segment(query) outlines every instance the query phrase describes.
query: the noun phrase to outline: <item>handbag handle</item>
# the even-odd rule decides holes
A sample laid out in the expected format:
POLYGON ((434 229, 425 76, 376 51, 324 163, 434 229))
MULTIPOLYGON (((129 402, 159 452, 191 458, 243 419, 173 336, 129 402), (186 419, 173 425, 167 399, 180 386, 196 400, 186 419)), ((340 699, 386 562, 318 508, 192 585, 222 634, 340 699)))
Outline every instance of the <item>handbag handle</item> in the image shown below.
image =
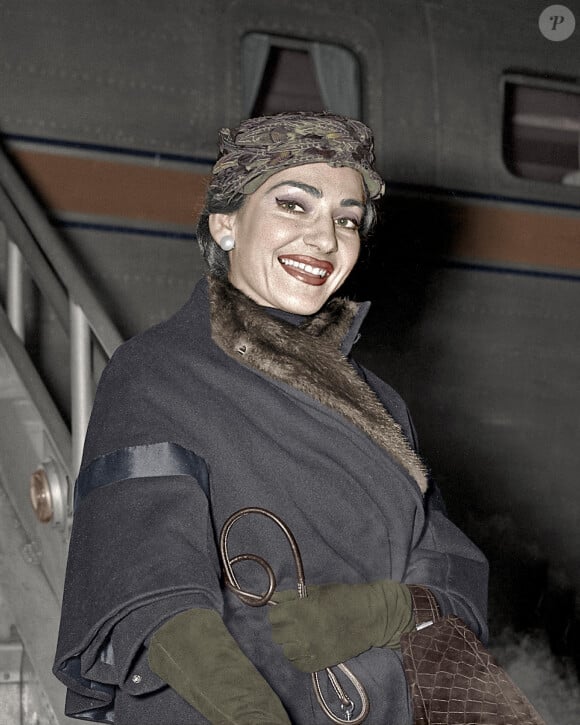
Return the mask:
MULTIPOLYGON (((273 521, 283 532, 291 548, 296 572, 298 598, 305 598, 307 594, 303 563, 297 542, 291 531, 284 521, 268 510, 256 507, 248 507, 239 510, 230 516, 223 526, 220 534, 219 549, 224 575, 225 585, 244 603, 250 606, 276 605, 272 598, 276 588, 276 578, 271 566, 264 558, 254 554, 241 554, 230 558, 228 550, 228 538, 231 527, 241 518, 251 514, 261 515, 273 521), (243 561, 252 561, 260 566, 266 573, 268 580, 268 587, 265 593, 261 595, 246 591, 241 588, 233 570, 234 565, 243 561)), ((356 690, 361 702, 361 712, 354 717, 355 704, 344 690, 332 668, 326 668, 325 672, 340 702, 341 709, 344 714, 344 718, 335 715, 326 702, 320 686, 320 673, 314 671, 311 675, 312 684, 318 703, 328 718, 337 725, 349 724, 358 725, 366 719, 369 711, 369 700, 363 685, 345 664, 339 663, 336 667, 348 678, 356 690)))
POLYGON ((428 588, 417 585, 408 585, 411 595, 413 612, 417 631, 432 625, 441 618, 440 610, 437 602, 433 594, 428 588))

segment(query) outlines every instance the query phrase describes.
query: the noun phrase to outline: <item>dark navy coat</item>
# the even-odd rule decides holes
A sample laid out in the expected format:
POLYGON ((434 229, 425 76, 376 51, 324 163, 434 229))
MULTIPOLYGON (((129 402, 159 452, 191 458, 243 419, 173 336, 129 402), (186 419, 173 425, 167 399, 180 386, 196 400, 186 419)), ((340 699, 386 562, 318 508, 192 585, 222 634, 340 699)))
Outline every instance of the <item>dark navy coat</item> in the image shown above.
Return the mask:
MULTIPOLYGON (((249 608, 223 589, 216 540, 227 516, 245 506, 265 507, 280 516, 292 530, 302 551, 307 583, 365 582, 388 578, 431 587, 444 613, 457 613, 481 638, 486 636, 487 563, 483 555, 446 517, 435 496, 423 495, 409 473, 359 428, 307 394, 244 365, 212 341, 206 279, 201 281, 187 304, 170 319, 121 346, 101 377, 90 423, 76 497, 55 673, 68 686, 67 715, 123 725, 190 725, 207 721, 147 668, 146 640, 164 620, 191 607, 217 609, 240 646, 281 698, 294 724, 317 725, 329 722, 314 699, 309 676, 293 668, 272 640, 265 608, 249 608)), ((375 647, 346 663, 364 684, 371 702, 368 725, 403 725, 411 722, 409 698, 399 652, 375 647)), ((279 529, 265 521, 250 517, 231 531, 230 553, 252 552, 266 557, 275 572, 280 590, 296 585, 291 553, 279 529)), ((359 366, 358 370, 411 441, 414 432, 404 403, 390 387, 359 366)), ((258 568, 249 564, 238 569, 244 587, 263 592, 265 579, 258 568)), ((362 307, 343 340, 341 354, 348 355, 365 312, 362 307)))

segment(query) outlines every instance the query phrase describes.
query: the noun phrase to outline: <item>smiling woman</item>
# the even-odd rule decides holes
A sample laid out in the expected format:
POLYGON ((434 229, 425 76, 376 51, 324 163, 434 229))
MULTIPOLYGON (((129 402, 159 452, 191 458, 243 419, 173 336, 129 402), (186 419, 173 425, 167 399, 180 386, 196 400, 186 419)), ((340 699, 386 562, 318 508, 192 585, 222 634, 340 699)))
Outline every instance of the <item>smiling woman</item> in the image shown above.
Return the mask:
POLYGON ((252 119, 220 133, 220 148, 197 233, 210 272, 175 316, 121 346, 103 373, 95 401, 79 476, 55 673, 68 686, 67 715, 117 725, 235 725, 322 725, 327 722, 409 725, 414 717, 399 648, 401 637, 421 621, 416 602, 430 596, 444 614, 459 615, 478 636, 486 637, 487 560, 450 521, 417 451, 413 427, 406 406, 394 390, 350 357, 368 306, 335 296, 356 263, 362 241, 374 225, 374 202, 384 191, 375 169, 371 133, 362 123, 330 114, 294 113, 252 119), (242 553, 229 558, 228 547, 242 553))
POLYGON ((317 312, 332 294, 338 290, 355 266, 360 246, 359 229, 364 211, 366 194, 360 173, 354 169, 317 163, 295 167, 278 172, 271 177, 249 197, 240 209, 230 214, 212 214, 209 219, 209 227, 213 237, 219 240, 229 234, 235 239, 235 245, 230 254, 230 282, 260 305, 276 308, 289 312, 308 315, 317 312))

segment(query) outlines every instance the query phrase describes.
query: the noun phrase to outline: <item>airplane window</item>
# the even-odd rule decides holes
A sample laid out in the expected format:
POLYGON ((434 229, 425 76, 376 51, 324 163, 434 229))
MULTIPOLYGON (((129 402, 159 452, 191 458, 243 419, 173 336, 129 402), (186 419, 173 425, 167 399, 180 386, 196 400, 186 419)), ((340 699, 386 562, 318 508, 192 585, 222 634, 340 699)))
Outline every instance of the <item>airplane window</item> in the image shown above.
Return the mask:
POLYGON ((270 50, 267 63, 252 115, 267 115, 280 112, 301 110, 320 111, 324 110, 324 104, 311 55, 308 51, 295 50, 273 46, 270 50))
POLYGON ((358 60, 350 50, 333 44, 314 42, 259 33, 249 33, 242 40, 242 55, 243 101, 245 116, 253 116, 288 111, 306 110, 313 111, 327 110, 360 119, 360 88, 358 60))
POLYGON ((505 86, 504 145, 504 160, 509 170, 518 177, 570 185, 580 185, 580 92, 575 89, 569 89, 558 83, 556 88, 551 88, 547 82, 538 86, 515 82, 507 82, 505 86))

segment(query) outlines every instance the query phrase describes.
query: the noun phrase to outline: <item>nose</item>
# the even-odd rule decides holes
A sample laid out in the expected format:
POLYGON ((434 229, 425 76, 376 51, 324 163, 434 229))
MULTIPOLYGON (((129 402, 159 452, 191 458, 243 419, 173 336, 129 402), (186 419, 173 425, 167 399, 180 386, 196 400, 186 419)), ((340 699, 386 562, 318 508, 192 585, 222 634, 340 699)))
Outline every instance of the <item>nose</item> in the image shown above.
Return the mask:
POLYGON ((337 244, 336 229, 333 217, 322 216, 313 222, 305 232, 303 238, 306 245, 315 249, 324 254, 329 254, 337 250, 337 244))

